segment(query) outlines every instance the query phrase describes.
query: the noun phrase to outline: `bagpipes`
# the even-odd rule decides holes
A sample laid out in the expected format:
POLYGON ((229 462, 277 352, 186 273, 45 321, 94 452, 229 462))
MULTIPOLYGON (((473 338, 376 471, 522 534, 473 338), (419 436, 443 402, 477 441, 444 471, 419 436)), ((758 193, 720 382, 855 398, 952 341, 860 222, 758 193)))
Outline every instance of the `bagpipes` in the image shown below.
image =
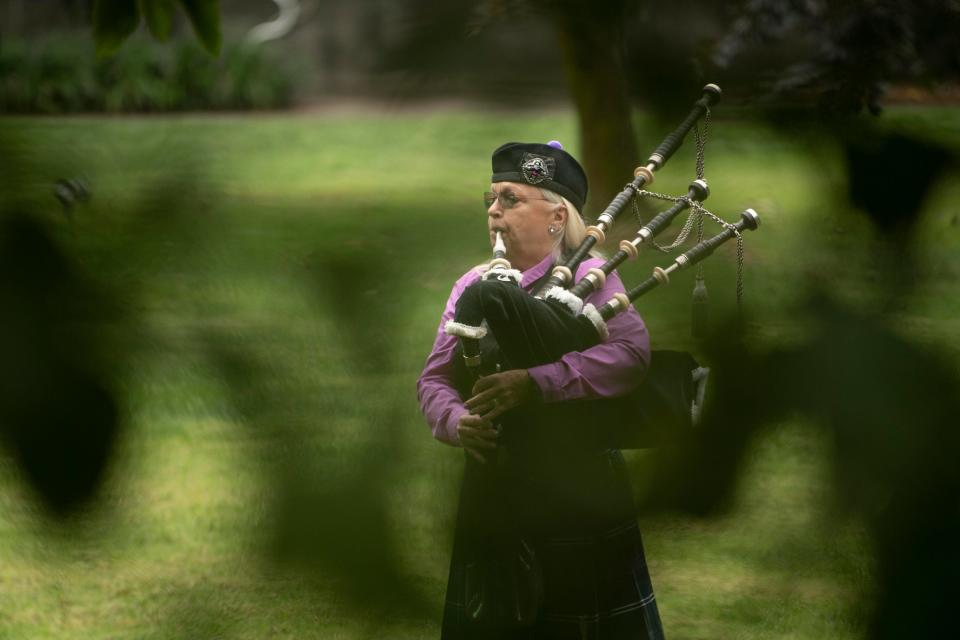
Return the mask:
MULTIPOLYGON (((709 83, 685 119, 651 154, 645 166, 637 167, 633 178, 598 217, 596 225, 587 228, 587 236, 578 248, 551 272, 550 278, 531 295, 519 287, 520 273, 511 269, 498 233, 494 249, 494 258, 483 278, 466 289, 457 303, 454 319, 445 326, 447 334, 458 336, 462 354, 459 389, 465 394, 479 377, 499 370, 526 368, 554 362, 569 352, 582 351, 607 339, 607 322, 649 291, 668 283, 673 273, 696 265, 733 237, 742 251, 741 233, 759 227, 759 215, 752 209, 745 210, 737 223, 729 224, 702 207, 710 192, 703 175, 703 139, 695 127, 700 118, 709 119, 710 108, 722 95, 718 86, 709 83), (593 291, 602 287, 606 277, 628 258, 636 258, 641 244, 650 243, 662 250, 653 241, 683 210, 693 210, 673 249, 686 238, 696 215, 701 233, 704 216, 722 225, 722 231, 682 253, 666 268, 656 268, 653 274, 639 285, 614 296, 598 308, 582 301, 593 291), (599 268, 591 268, 579 282, 572 283, 578 266, 594 246, 604 241, 606 233, 630 201, 646 195, 672 200, 676 203, 641 227, 634 239, 621 241, 618 251, 599 268), (652 183, 654 175, 678 149, 692 128, 698 139, 697 174, 686 195, 675 198, 645 191, 643 187, 652 183)), ((538 408, 552 413, 568 424, 580 424, 581 444, 607 448, 644 448, 661 444, 679 431, 690 429, 697 419, 706 373, 689 354, 675 351, 653 351, 651 365, 643 382, 630 395, 614 398, 547 403, 538 408)))

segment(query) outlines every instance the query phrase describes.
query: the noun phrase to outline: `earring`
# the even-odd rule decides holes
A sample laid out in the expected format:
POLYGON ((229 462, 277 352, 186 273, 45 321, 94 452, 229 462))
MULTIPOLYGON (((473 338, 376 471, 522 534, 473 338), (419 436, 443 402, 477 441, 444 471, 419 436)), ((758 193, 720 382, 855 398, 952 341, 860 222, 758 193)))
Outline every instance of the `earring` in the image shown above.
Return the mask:
POLYGON ((548 229, 548 232, 552 235, 556 233, 557 232, 557 228, 555 226, 551 225, 548 229))

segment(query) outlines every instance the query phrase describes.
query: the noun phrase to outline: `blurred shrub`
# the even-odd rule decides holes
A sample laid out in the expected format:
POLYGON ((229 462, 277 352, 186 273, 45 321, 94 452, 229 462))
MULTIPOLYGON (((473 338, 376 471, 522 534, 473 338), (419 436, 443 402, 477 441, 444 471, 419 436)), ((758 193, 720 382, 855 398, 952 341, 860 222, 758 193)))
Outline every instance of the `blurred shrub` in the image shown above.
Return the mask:
POLYGON ((263 48, 237 43, 227 43, 218 59, 211 56, 192 40, 161 44, 145 39, 132 39, 113 57, 97 58, 89 35, 64 34, 56 37, 46 37, 40 43, 8 38, 0 42, 0 113, 144 112, 219 109, 259 109, 287 107, 293 102, 294 83, 292 70, 263 48))

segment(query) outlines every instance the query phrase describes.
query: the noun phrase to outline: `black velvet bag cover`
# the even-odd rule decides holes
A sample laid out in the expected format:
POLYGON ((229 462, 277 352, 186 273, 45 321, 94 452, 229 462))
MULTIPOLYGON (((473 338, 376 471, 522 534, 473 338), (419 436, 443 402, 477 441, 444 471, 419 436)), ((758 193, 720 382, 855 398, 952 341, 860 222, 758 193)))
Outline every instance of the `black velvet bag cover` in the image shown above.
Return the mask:
MULTIPOLYGON (((592 446, 625 449, 654 447, 684 436, 692 429, 691 406, 694 395, 692 372, 699 365, 689 353, 655 349, 652 353, 650 367, 644 380, 635 390, 623 397, 539 404, 538 410, 554 428, 552 436, 561 438, 572 446, 592 446)), ((486 321, 489 334, 481 341, 482 375, 493 373, 498 364, 502 370, 531 367, 556 361, 570 351, 581 351, 599 343, 599 337, 593 325, 584 316, 575 316, 563 305, 553 300, 539 300, 512 284, 493 280, 477 282, 466 289, 457 304, 455 320, 475 327, 486 321)), ((468 397, 470 383, 458 348, 454 357, 458 388, 468 397)))

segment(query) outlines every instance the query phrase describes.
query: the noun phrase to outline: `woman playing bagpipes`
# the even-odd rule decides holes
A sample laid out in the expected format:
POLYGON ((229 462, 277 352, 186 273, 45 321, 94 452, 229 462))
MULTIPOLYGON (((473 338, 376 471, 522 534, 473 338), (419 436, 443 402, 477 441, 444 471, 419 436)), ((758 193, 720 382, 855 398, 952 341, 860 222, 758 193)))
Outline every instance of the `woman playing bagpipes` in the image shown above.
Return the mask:
MULTIPOLYGON (((498 248, 495 271, 487 265, 471 269, 456 281, 441 317, 440 329, 417 386, 420 406, 437 440, 463 448, 467 455, 442 624, 442 639, 632 639, 664 637, 633 509, 631 492, 620 451, 590 436, 595 425, 588 419, 572 425, 570 418, 585 401, 622 396, 640 384, 650 362, 649 338, 642 319, 633 308, 608 320, 606 338, 598 344, 537 366, 518 367, 506 356, 488 355, 498 347, 476 326, 487 363, 496 362, 477 380, 465 373, 457 336, 448 333, 463 293, 487 275, 511 279, 526 292, 534 292, 550 274, 552 267, 580 245, 586 232, 580 213, 587 195, 587 180, 581 165, 555 141, 548 144, 508 143, 493 151, 491 189, 485 196, 490 242, 498 248)), ((598 306, 625 290, 614 271, 583 301, 598 306)), ((530 318, 518 317, 509 339, 534 342, 545 339, 530 318)), ((575 281, 604 261, 588 256, 576 269, 575 281)))

